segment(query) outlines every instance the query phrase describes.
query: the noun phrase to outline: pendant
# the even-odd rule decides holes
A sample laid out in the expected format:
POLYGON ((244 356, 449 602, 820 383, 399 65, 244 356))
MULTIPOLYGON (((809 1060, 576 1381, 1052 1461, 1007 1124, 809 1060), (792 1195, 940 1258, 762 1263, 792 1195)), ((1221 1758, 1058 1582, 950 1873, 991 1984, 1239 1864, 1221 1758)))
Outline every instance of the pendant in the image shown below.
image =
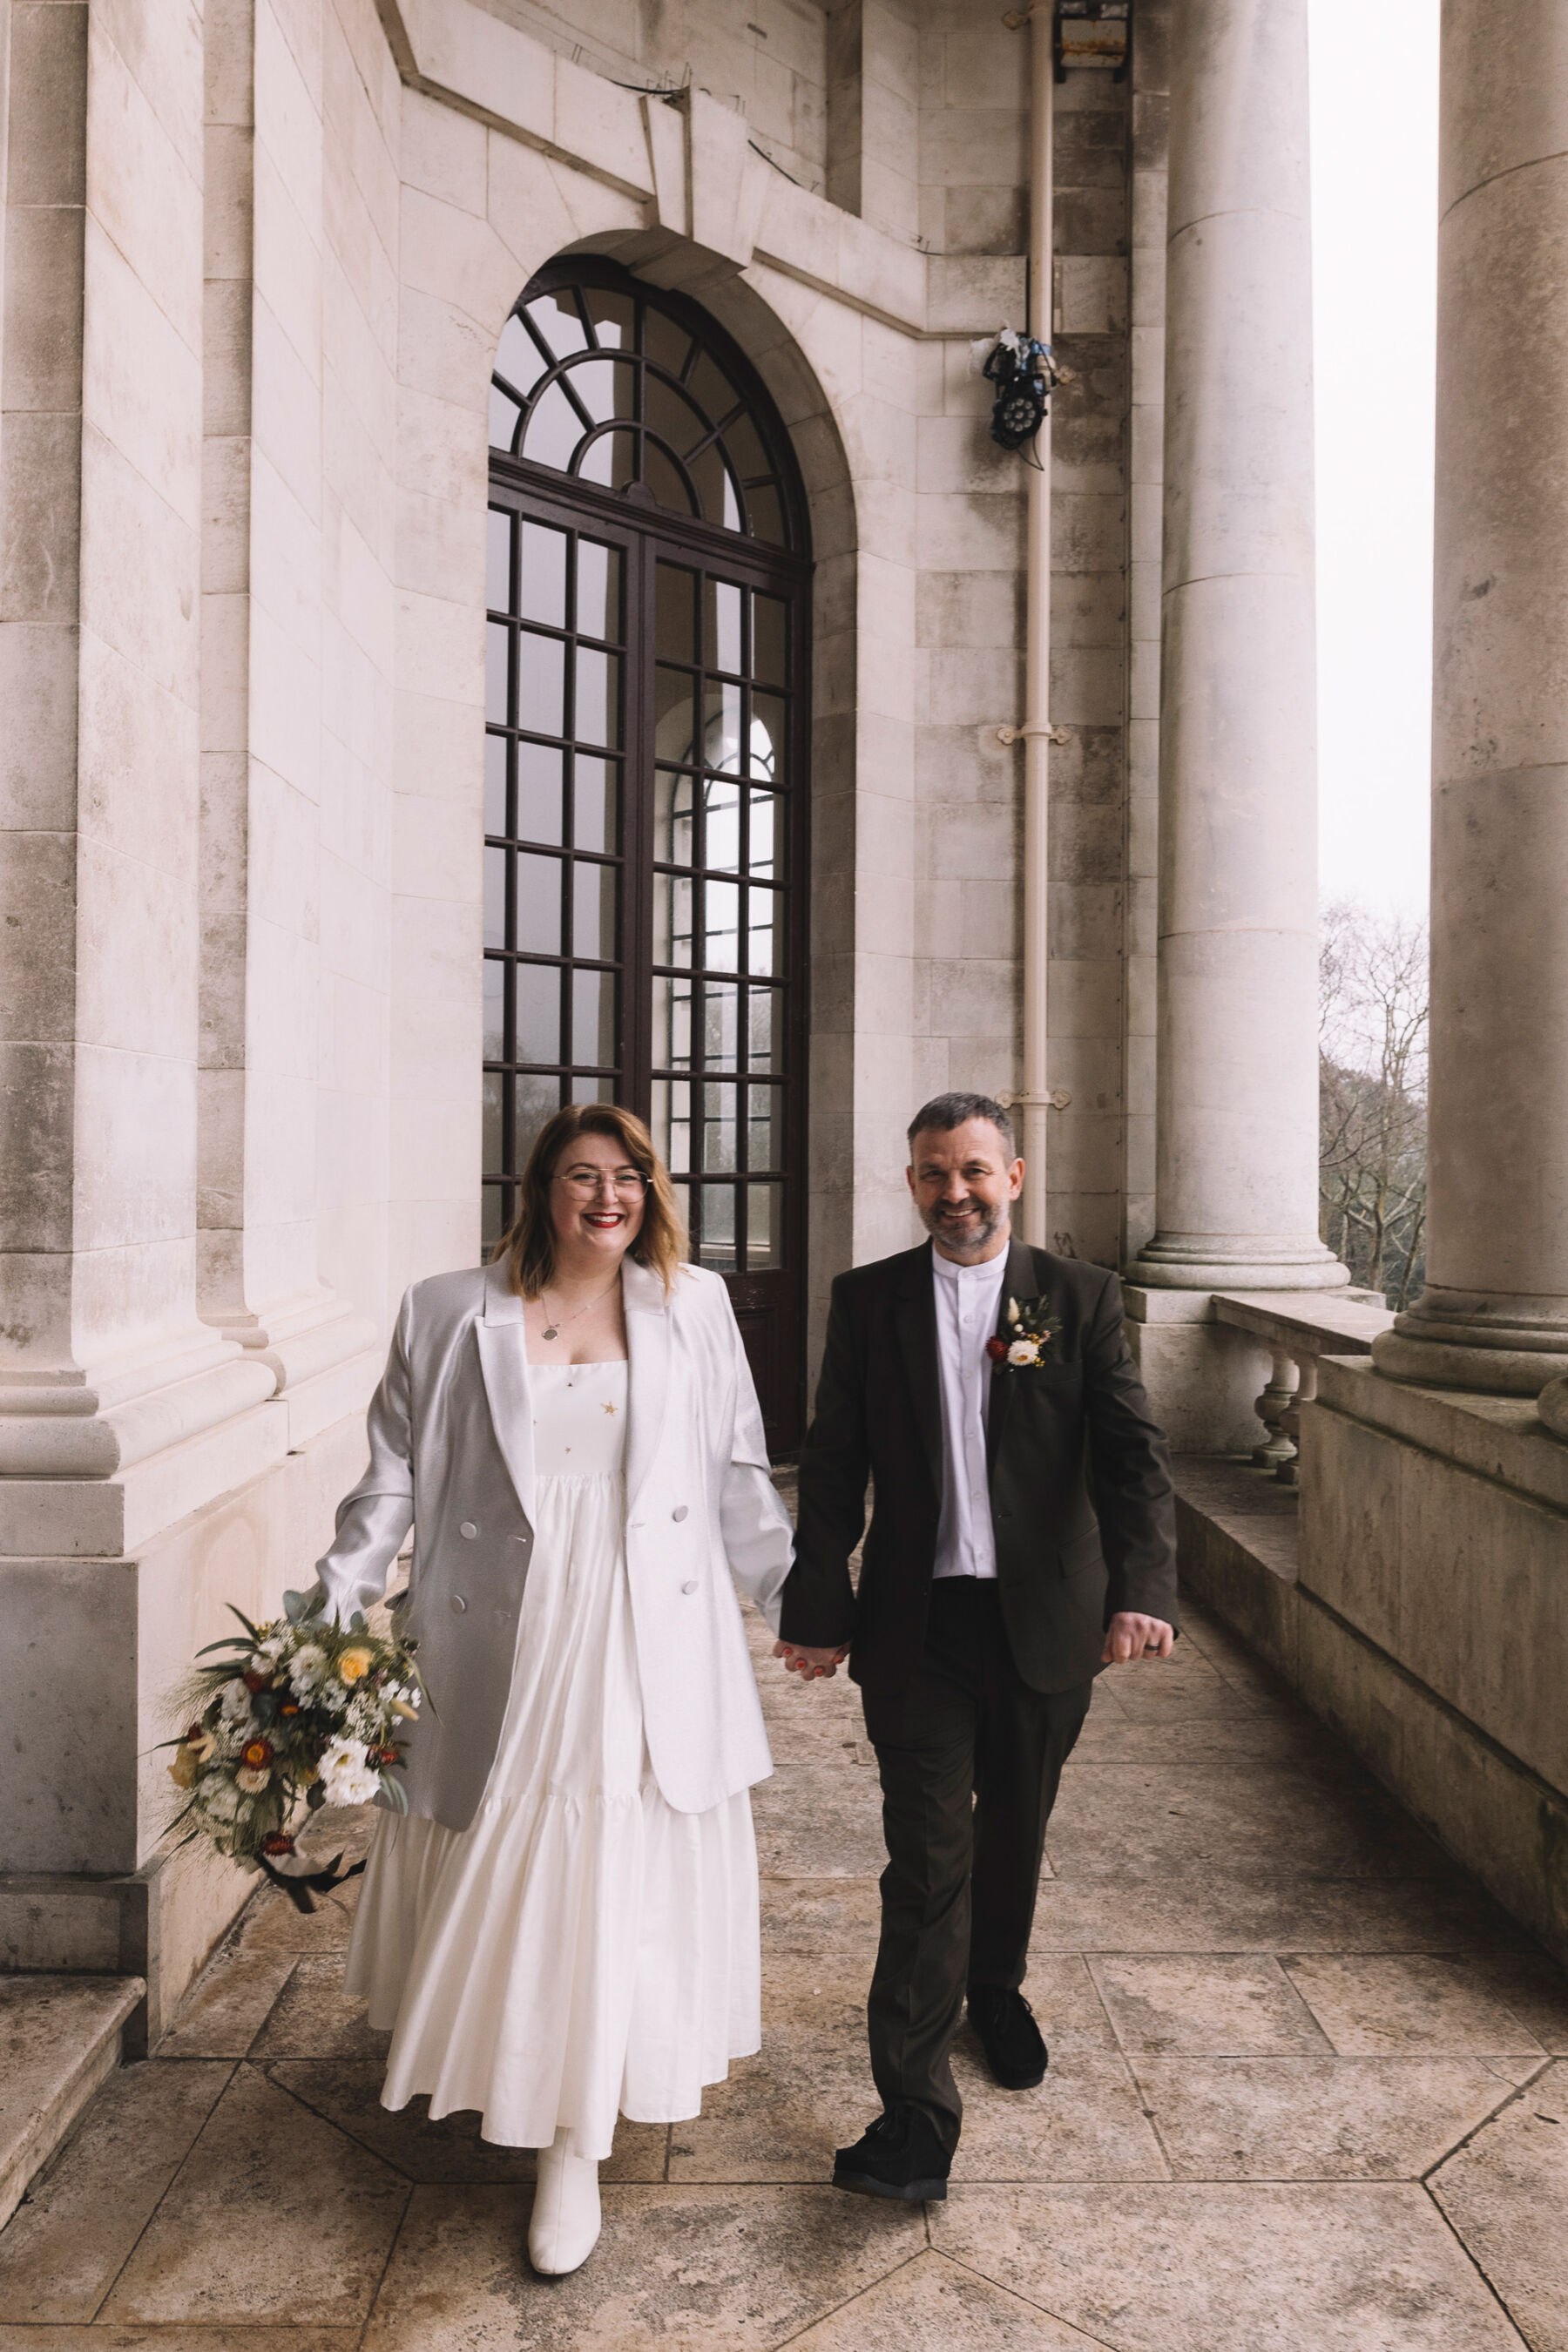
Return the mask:
POLYGON ((558 1328, 554 1326, 544 1328, 542 1335, 543 1339, 547 1341, 553 1341, 558 1336, 558 1328))

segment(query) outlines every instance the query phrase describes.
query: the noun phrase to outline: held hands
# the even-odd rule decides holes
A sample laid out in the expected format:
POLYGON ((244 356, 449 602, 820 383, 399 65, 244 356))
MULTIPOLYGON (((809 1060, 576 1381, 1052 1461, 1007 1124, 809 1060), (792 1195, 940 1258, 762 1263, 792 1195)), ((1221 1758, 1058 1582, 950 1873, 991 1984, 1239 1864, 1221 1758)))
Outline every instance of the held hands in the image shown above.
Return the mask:
POLYGON ((1120 1664, 1148 1656, 1164 1660, 1172 1654, 1175 1637, 1170 1623, 1153 1617, 1131 1612, 1120 1612, 1113 1616, 1108 1629, 1102 1653, 1103 1664, 1120 1664))
POLYGON ((799 1673, 806 1683, 818 1677, 831 1677, 836 1675, 838 1663, 848 1655, 847 1645, 826 1648, 800 1645, 779 1640, 773 1645, 772 1655, 784 1660, 786 1672, 799 1673))

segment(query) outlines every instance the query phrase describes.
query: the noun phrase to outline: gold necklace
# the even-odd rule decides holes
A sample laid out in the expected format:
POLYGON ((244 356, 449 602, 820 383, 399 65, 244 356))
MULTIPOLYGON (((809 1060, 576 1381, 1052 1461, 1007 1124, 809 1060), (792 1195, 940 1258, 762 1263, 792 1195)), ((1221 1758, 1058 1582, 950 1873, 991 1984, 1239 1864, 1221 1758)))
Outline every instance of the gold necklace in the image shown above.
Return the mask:
MULTIPOLYGON (((616 1276, 605 1289, 571 1315, 552 1320, 542 1329, 542 1337, 546 1341, 552 1341, 559 1336, 560 1328, 576 1319, 607 1297, 616 1287, 620 1278, 617 1271, 616 1276)), ((547 1294, 542 1289, 541 1294, 548 1317, 550 1313, 547 1294)))

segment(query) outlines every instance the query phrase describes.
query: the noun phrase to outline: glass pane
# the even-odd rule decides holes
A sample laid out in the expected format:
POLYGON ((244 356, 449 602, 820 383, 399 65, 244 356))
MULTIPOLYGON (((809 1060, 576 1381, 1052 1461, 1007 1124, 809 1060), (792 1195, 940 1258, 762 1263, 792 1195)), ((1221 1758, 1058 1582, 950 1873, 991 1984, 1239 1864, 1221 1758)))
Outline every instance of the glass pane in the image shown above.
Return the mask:
POLYGON ((702 1169, 706 1173, 733 1172, 738 1169, 737 1089, 732 1086, 708 1084, 701 1088, 703 1100, 702 1169))
POLYGON ((602 424, 634 415, 636 365, 606 357, 595 357, 579 361, 569 370, 570 384, 595 422, 602 424))
POLYGON ((618 871, 615 866, 576 862, 574 867, 574 911, 573 954, 577 957, 610 961, 617 955, 617 897, 618 871))
POLYGON ((545 364, 532 338, 528 332, 521 319, 514 312, 507 320, 500 335, 494 370, 518 393, 526 396, 544 370, 545 364))
POLYGON ((750 796, 748 866, 752 876, 761 878, 783 878, 784 865, 783 803, 778 796, 767 792, 752 790, 750 796))
POLYGON ((784 977, 785 934, 782 895, 763 887, 752 887, 748 898, 748 969, 754 974, 765 977, 784 977))
POLYGON ((787 608, 782 600, 757 593, 752 599, 752 674, 761 684, 781 688, 787 683, 785 666, 787 608))
POLYGON ((695 661, 694 611, 695 574, 688 570, 661 562, 656 567, 656 652, 663 659, 689 663, 695 661))
POLYGON ((726 493, 729 488, 729 476, 718 444, 714 443, 687 461, 688 470, 697 492, 700 515, 708 522, 719 527, 736 528, 736 517, 732 499, 726 511, 726 493))
POLYGON ((695 886, 689 877, 680 875, 656 874, 654 877, 654 924, 653 961, 682 969, 689 968, 692 961, 695 886))
POLYGON ((505 949, 508 944, 506 934, 506 884, 508 865, 511 853, 505 849, 487 846, 484 853, 483 943, 486 949, 505 949))
POLYGON ((683 394, 654 373, 645 378, 644 421, 647 428, 681 457, 704 437, 710 428, 683 394))
POLYGON ((614 853, 619 845, 618 814, 620 763, 578 754, 574 765, 574 842, 579 849, 614 853))
POLYGON ((485 739, 484 830, 489 835, 505 835, 510 832, 507 793, 507 738, 491 734, 485 739))
POLYGON ((562 1083, 557 1076, 526 1073, 515 1077, 515 1115, 514 1163, 519 1171, 525 1169, 534 1140, 547 1120, 560 1106, 562 1083))
POLYGON ((679 1073, 692 1067, 692 983, 686 978, 655 977, 652 989, 653 1019, 651 1054, 652 1067, 679 1073))
POLYGON ((736 1265, 734 1217, 736 1193, 733 1185, 700 1185, 700 1238, 699 1261, 703 1266, 731 1272, 736 1265))
POLYGON ((733 982, 705 982, 703 989, 702 1051, 705 1066, 714 1070, 735 1070, 739 1065, 739 989, 733 982))
POLYGON ((502 1169, 503 1105, 504 1078, 500 1072, 485 1071, 482 1081, 482 1168, 485 1172, 499 1172, 502 1169))
POLYGON ((573 296, 568 290, 557 294, 547 294, 536 297, 526 305, 528 312, 556 360, 586 348, 587 339, 573 296))
POLYGON ((690 1170, 690 1084, 683 1080, 657 1080, 652 1087, 651 1127, 657 1150, 668 1170, 681 1173, 690 1170))
POLYGON ((704 784, 705 824, 703 863, 709 868, 731 873, 738 872, 740 862, 740 811, 741 787, 729 781, 707 780, 704 784))
POLYGON ((742 690, 738 686, 710 678, 704 688, 703 761, 708 767, 735 775, 741 769, 742 717, 742 690))
POLYGON ((752 1070, 783 1072, 784 1064, 784 1036, 782 991, 776 988, 752 987, 748 992, 748 1063, 752 1070))
POLYGON ((520 452, 536 463, 565 472, 584 429, 557 380, 547 385, 528 415, 520 452))
POLYGON ((557 858, 518 853, 516 858, 515 946, 527 952, 552 955, 562 952, 562 861, 557 858))
POLYGON ((723 505, 722 520, 725 528, 739 530, 743 528, 742 504, 736 487, 732 469, 726 464, 723 476, 723 505))
POLYGON ((745 1260, 748 1269, 776 1267, 783 1264, 783 1185, 774 1183, 747 1185, 745 1260))
POLYGON ((748 1088, 748 1166, 753 1171, 767 1171, 783 1166, 783 1090, 776 1087, 752 1086, 748 1088))
POLYGON ((785 764, 784 705, 781 698, 770 694, 753 693, 752 699, 752 718, 749 739, 751 773, 761 780, 781 783, 787 782, 785 764))
POLYGON ((571 1081, 569 1099, 577 1104, 614 1101, 616 1094, 616 1079, 613 1076, 593 1076, 578 1075, 571 1081))
POLYGON ((692 820, 694 785, 691 777, 659 771, 656 779, 656 825, 654 855, 657 862, 689 866, 694 863, 694 833, 692 820))
POLYGON ((618 427, 601 434, 584 447, 576 469, 580 478, 609 489, 621 489, 636 478, 637 435, 630 427, 618 427))
POLYGON ((504 613, 511 611, 510 564, 513 517, 508 512, 490 508, 488 514, 487 555, 487 603, 490 608, 504 613))
POLYGON ((505 1056, 504 1031, 505 992, 508 966, 503 961, 487 956, 483 965, 483 1055, 486 1060, 500 1060, 505 1056))
POLYGON ((578 1065, 612 1066, 616 1062, 616 977, 614 973, 578 969, 572 973, 573 1012, 572 1059, 578 1065))
POLYGON ((688 380, 692 394, 714 425, 718 424, 736 406, 736 395, 732 387, 709 352, 704 351, 700 355, 688 380))
POLYGON ((742 593, 738 585, 709 578, 704 584, 704 660, 709 667, 739 674, 742 670, 742 593))
POLYGON ((699 512, 684 477, 672 459, 658 444, 650 439, 645 439, 643 449, 643 478, 658 504, 669 510, 688 515, 699 512))
POLYGON ((582 741, 616 746, 620 740, 619 684, 620 656, 578 645, 575 656, 576 691, 574 724, 576 738, 582 741))
POLYGON ((787 543, 784 525, 781 501, 775 487, 757 486, 750 488, 746 494, 752 536, 769 544, 783 546, 787 543))
POLYGON ((489 622, 486 634, 486 718, 489 722, 504 726, 510 722, 509 698, 510 649, 512 631, 503 623, 489 622))
POLYGON ((690 674, 659 667, 655 671, 655 750, 658 758, 684 761, 693 759, 695 730, 693 698, 694 680, 690 674))
POLYGON ((706 969, 725 971, 740 971, 739 891, 734 884, 710 879, 704 886, 705 939, 702 961, 706 969))
POLYGON ((491 448, 510 454, 521 410, 500 387, 492 383, 489 390, 488 438, 491 448))
POLYGON ((564 646, 561 641, 539 636, 526 631, 519 634, 518 725, 536 733, 557 736, 563 734, 564 723, 564 646))
POLYGON ((515 1056, 521 1062, 554 1064, 561 1061, 561 968, 521 963, 514 970, 516 1017, 515 1056))
POLYGON ((581 539, 577 547, 576 628, 584 635, 618 642, 622 635, 621 607, 621 557, 619 550, 581 539))
POLYGON ((595 330, 595 338, 602 348, 631 351, 634 344, 634 303, 632 298, 618 292, 595 288, 584 288, 583 299, 595 330))
POLYGON ((560 629, 566 627, 566 581, 567 533, 526 520, 522 527, 520 608, 521 617, 560 629))
POLYGON ((500 1240, 509 1221, 510 1187, 487 1183, 481 1187, 481 1255, 487 1260, 500 1240))
POLYGON ((516 747, 517 791, 517 838, 547 843, 560 843, 563 838, 563 776, 564 753, 544 746, 521 742, 516 747))
POLYGON ((773 467, 754 422, 749 414, 742 414, 725 428, 724 438, 727 452, 743 484, 772 475, 773 467))
POLYGON ((690 337, 677 322, 650 306, 645 306, 643 331, 645 352, 647 358, 674 375, 679 376, 690 350, 690 337))

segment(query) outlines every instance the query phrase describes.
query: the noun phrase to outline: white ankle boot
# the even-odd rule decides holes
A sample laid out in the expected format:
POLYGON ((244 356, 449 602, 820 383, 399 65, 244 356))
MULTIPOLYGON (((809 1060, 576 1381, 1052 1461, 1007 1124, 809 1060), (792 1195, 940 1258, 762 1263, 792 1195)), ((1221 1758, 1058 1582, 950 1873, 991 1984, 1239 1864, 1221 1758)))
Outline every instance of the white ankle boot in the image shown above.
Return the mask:
POLYGON ((578 2269, 591 2253, 600 2233, 601 2215, 597 2162, 570 2153, 571 2131, 563 2127, 551 2148, 538 2151, 536 2192, 528 2232, 528 2251, 532 2268, 542 2275, 564 2275, 578 2269))

